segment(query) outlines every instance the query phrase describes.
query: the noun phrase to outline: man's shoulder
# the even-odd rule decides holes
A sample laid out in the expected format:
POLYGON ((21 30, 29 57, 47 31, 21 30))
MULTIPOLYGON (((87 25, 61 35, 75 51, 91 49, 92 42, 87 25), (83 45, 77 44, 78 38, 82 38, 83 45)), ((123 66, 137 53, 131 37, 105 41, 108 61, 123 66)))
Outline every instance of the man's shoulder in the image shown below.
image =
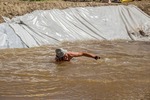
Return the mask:
POLYGON ((66 53, 70 54, 78 54, 80 52, 76 52, 75 52, 70 51, 66 53))
POLYGON ((69 52, 67 53, 71 56, 81 56, 82 54, 82 52, 69 52))

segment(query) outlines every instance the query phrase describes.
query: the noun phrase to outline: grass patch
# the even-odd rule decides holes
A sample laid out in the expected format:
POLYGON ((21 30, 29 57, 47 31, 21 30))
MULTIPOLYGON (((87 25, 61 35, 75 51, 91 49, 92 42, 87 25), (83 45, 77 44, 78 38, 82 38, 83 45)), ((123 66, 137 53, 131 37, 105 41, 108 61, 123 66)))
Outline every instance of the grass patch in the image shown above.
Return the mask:
POLYGON ((46 0, 19 0, 22 1, 48 1, 46 0))

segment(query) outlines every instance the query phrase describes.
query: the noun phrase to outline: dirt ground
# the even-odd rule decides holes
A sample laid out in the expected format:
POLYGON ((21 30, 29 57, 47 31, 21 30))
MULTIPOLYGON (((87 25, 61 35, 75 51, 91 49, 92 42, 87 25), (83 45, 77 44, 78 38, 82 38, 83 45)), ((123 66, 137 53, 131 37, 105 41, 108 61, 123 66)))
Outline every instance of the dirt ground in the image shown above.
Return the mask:
POLYGON ((35 10, 42 10, 57 9, 55 8, 60 9, 64 9, 70 7, 77 7, 94 6, 100 6, 117 5, 127 5, 132 4, 137 6, 149 15, 150 15, 150 0, 134 1, 135 2, 123 3, 111 3, 111 4, 99 2, 70 2, 60 1, 56 0, 58 1, 53 1, 31 2, 26 1, 12 0, 0 0, 0 23, 4 22, 4 21, 2 17, 2 16, 11 18, 15 16, 18 16, 23 15, 27 13, 29 13, 35 10))

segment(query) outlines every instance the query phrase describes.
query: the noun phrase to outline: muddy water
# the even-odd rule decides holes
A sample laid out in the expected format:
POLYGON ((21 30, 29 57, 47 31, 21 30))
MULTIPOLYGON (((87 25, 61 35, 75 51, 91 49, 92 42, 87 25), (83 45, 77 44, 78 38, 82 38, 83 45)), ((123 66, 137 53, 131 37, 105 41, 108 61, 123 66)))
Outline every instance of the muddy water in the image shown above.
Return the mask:
POLYGON ((62 99, 77 100, 85 99, 86 100, 93 100, 97 99, 102 100, 150 100, 150 42, 142 42, 120 41, 90 41, 88 42, 64 43, 60 45, 52 46, 45 46, 36 48, 24 49, 10 49, 0 50, 0 100, 36 100, 62 99), (84 51, 93 53, 101 56, 101 59, 97 61, 93 59, 84 57, 74 58, 71 62, 67 62, 57 63, 53 60, 55 55, 54 50, 59 47, 63 47, 69 50, 74 51, 84 51))

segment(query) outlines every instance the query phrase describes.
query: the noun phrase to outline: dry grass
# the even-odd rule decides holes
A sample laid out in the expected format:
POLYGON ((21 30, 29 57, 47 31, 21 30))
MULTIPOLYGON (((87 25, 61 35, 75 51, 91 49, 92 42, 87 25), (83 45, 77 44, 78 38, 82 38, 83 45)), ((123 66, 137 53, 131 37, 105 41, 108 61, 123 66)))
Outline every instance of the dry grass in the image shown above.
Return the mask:
MULTIPOLYGON (((77 7, 94 6, 98 6, 115 5, 120 5, 120 3, 116 4, 118 3, 107 4, 109 3, 92 2, 72 2, 58 1, 54 1, 50 0, 42 2, 31 2, 15 0, 0 0, 0 23, 5 21, 2 19, 2 15, 3 16, 11 18, 15 16, 19 16, 24 14, 29 13, 35 10, 45 10, 58 8, 56 9, 64 9, 70 7, 77 7)), ((145 12, 150 15, 150 1, 148 0, 149 1, 143 0, 145 1, 136 1, 128 3, 124 3, 124 5, 133 4, 137 6, 143 10, 145 12)))

